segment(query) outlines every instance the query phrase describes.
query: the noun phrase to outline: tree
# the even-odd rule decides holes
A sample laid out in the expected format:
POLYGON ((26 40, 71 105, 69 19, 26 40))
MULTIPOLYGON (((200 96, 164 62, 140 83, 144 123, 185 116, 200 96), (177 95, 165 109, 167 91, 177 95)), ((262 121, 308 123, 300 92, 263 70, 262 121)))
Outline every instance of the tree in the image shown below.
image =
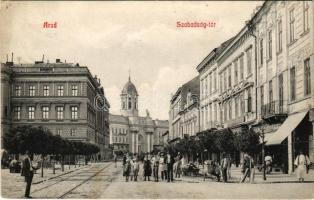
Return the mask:
POLYGON ((229 128, 225 129, 222 129, 218 131, 217 130, 216 137, 215 142, 214 142, 216 146, 220 153, 221 152, 225 152, 229 154, 233 152, 236 148, 235 147, 235 136, 229 128))
POLYGON ((258 146, 260 143, 259 138, 259 134, 253 131, 253 129, 251 129, 247 131, 242 133, 237 134, 235 143, 236 147, 239 151, 242 151, 251 155, 253 155, 257 153, 258 151, 258 146))

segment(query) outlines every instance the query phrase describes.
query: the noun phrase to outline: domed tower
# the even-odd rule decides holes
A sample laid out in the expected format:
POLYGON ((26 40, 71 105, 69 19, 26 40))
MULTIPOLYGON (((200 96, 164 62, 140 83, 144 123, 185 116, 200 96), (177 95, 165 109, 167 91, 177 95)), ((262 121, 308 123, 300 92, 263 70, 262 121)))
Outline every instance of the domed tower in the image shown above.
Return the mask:
POLYGON ((128 81, 124 86, 121 93, 120 98, 121 96, 121 114, 124 116, 138 116, 138 94, 135 85, 131 82, 130 75, 128 81))

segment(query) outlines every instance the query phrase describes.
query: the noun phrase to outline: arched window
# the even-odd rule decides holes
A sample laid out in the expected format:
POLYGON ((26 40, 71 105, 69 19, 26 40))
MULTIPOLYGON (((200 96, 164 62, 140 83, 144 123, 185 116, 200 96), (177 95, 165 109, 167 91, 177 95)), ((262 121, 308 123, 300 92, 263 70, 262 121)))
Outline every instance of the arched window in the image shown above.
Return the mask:
POLYGON ((137 109, 137 100, 135 96, 134 103, 134 109, 137 109))
POLYGON ((129 97, 128 102, 128 109, 131 109, 131 97, 129 97))

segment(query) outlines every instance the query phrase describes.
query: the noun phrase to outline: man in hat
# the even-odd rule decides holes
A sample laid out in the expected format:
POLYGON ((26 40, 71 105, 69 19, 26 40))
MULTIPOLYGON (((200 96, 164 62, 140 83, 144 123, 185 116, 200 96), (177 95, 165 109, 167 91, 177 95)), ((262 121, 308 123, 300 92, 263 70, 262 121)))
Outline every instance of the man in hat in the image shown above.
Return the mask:
POLYGON ((26 154, 26 156, 23 161, 22 172, 21 172, 23 177, 24 175, 26 184, 25 197, 28 198, 33 198, 30 195, 30 191, 33 178, 33 172, 34 170, 32 166, 32 156, 27 149, 26 154))
POLYGON ((173 169, 174 159, 172 155, 170 154, 170 150, 169 152, 168 150, 165 158, 165 162, 167 165, 167 182, 171 182, 169 181, 173 182, 174 181, 173 176, 173 169))

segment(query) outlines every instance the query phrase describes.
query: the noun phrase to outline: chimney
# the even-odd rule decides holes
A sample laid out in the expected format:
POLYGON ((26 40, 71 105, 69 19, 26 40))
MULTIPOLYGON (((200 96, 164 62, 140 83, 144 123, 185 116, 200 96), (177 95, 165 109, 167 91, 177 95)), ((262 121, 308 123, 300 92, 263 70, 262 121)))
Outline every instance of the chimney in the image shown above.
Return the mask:
POLYGON ((60 59, 56 59, 56 63, 61 63, 61 60, 60 59))
POLYGON ((12 51, 12 56, 11 61, 13 64, 13 53, 12 51))

